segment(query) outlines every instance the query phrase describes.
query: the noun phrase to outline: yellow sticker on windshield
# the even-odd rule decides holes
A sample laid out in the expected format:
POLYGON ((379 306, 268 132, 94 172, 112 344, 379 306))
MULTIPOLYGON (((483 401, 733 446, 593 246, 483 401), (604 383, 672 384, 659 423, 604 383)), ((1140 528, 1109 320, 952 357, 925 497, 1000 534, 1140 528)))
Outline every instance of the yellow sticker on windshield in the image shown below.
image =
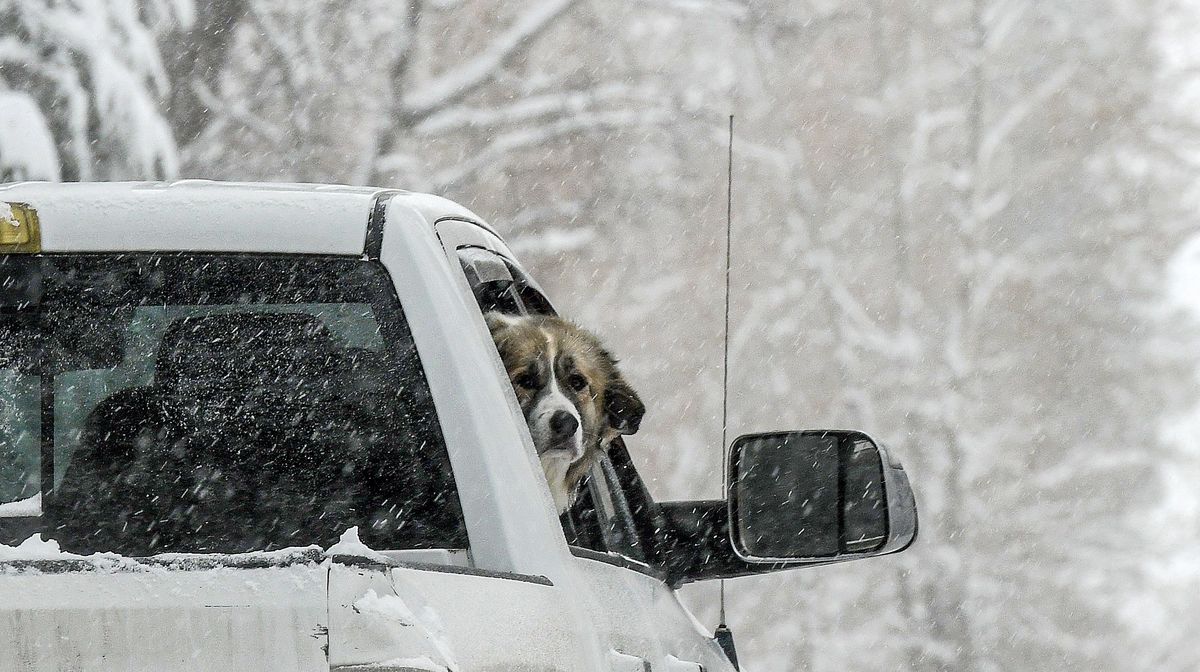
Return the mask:
POLYGON ((40 225, 36 210, 24 203, 0 202, 0 254, 29 254, 41 252, 41 246, 40 225))

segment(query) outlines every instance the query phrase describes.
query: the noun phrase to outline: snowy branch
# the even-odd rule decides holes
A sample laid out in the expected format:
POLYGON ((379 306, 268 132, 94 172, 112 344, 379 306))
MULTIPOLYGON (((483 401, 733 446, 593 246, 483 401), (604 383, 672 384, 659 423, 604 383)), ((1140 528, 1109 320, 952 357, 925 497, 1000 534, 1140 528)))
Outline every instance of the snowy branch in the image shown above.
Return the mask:
POLYGON ((464 130, 523 124, 534 122, 556 115, 580 114, 599 103, 639 101, 649 102, 654 100, 654 90, 649 87, 635 87, 621 83, 607 85, 588 90, 573 90, 545 94, 520 99, 509 105, 496 108, 476 108, 457 106, 435 112, 414 127, 412 132, 424 136, 442 135, 464 130))
POLYGON ((405 116, 418 121, 457 102, 497 76, 500 69, 529 46, 535 37, 544 31, 560 16, 575 5, 580 0, 548 0, 529 10, 481 53, 446 73, 424 84, 414 92, 401 98, 405 116))
POLYGON ((298 94, 302 89, 302 85, 296 77, 295 68, 309 61, 299 51, 282 38, 286 33, 282 27, 265 11, 256 6, 251 5, 249 9, 250 15, 258 25, 258 32, 275 55, 279 71, 293 92, 298 94))
MULTIPOLYGON (((251 112, 242 100, 226 101, 221 99, 202 82, 196 80, 193 84, 193 89, 199 100, 218 116, 213 128, 213 133, 221 130, 217 125, 224 126, 229 120, 233 121, 271 143, 279 143, 285 139, 285 132, 277 127, 251 112)), ((207 137, 211 133, 206 133, 203 137, 207 137)))
MULTIPOLYGON (((556 139, 576 134, 659 124, 669 120, 670 116, 659 110, 616 110, 581 114, 566 118, 558 119, 543 125, 515 130, 498 136, 467 160, 434 174, 431 187, 435 191, 444 191, 463 182, 486 167, 505 164, 511 154, 520 150, 543 145, 556 139)), ((395 153, 380 158, 377 162, 377 169, 385 172, 412 165, 413 158, 404 153, 395 153)))
POLYGON ((746 3, 735 0, 642 0, 642 4, 652 7, 657 10, 667 9, 710 17, 719 17, 731 19, 738 21, 743 21, 750 15, 750 8, 746 3))
POLYGON ((1094 445, 1084 442, 1068 451, 1064 451, 1055 464, 1044 467, 1035 474, 1031 474, 1032 482, 1040 490, 1048 492, 1060 491, 1072 482, 1078 482, 1096 474, 1110 473, 1115 474, 1128 474, 1139 468, 1157 469, 1161 467, 1159 456, 1147 452, 1137 451, 1106 453, 1098 453, 1094 445))
POLYGON ((909 332, 890 333, 878 325, 850 290, 838 277, 836 260, 827 252, 808 254, 814 268, 819 274, 829 296, 839 308, 842 315, 850 321, 852 328, 846 333, 847 337, 859 342, 886 356, 907 358, 914 357, 920 348, 919 342, 909 332))
POLYGON ((984 19, 987 26, 984 48, 986 52, 993 52, 1006 40, 1013 30, 1020 28, 1020 20, 1031 6, 1030 0, 1013 0, 1007 3, 999 3, 989 8, 984 19))
POLYGON ((1018 102, 1010 107, 1000 119, 982 136, 979 149, 979 165, 985 166, 989 164, 997 151, 1017 127, 1036 109, 1040 109, 1042 104, 1051 96, 1061 91, 1078 68, 1073 65, 1065 65, 1060 67, 1047 77, 1029 94, 1020 98, 1018 102))

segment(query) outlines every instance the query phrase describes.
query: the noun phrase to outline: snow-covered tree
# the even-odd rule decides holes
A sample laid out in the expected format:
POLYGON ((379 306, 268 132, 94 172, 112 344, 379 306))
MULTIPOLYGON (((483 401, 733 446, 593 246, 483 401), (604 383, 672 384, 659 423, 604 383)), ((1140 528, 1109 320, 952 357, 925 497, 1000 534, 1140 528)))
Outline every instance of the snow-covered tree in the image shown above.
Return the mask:
POLYGON ((71 179, 157 178, 173 176, 179 167, 176 146, 161 103, 169 88, 158 37, 171 27, 190 23, 193 9, 191 0, 118 0, 63 2, 51 0, 0 0, 0 122, 0 171, 10 178, 71 179))
POLYGON ((35 100, 23 91, 0 90, 0 181, 41 180, 55 181, 59 179, 61 169, 58 158, 58 151, 44 117, 35 100))

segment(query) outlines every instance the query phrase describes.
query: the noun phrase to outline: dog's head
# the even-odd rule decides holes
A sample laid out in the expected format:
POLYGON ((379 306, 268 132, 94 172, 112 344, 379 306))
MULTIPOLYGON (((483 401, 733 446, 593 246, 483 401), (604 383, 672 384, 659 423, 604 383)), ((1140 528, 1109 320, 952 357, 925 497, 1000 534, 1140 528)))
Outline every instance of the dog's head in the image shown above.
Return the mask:
POLYGON ((571 468, 604 450, 618 435, 636 433, 645 409, 639 397, 618 371, 615 359, 603 348, 595 336, 567 321, 551 316, 530 316, 514 317, 492 312, 485 317, 529 427, 538 454, 560 509, 564 508, 583 470, 571 468))

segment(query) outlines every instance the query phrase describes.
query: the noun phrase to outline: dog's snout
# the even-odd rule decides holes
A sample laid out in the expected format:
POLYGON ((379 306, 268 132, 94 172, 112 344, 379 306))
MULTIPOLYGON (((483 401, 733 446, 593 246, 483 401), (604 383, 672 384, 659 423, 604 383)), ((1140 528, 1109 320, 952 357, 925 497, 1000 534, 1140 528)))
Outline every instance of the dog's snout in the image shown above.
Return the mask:
POLYGON ((551 417, 549 422, 551 431, 556 438, 561 438, 573 435, 578 428, 580 422, 572 414, 562 410, 557 410, 551 417))

